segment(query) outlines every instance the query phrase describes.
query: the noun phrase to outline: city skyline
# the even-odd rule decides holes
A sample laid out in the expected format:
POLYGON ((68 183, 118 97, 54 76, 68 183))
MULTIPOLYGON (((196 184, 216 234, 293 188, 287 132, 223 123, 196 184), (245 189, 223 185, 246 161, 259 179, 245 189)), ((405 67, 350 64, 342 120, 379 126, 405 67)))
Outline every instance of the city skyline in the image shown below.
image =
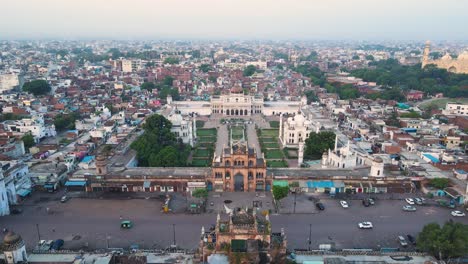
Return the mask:
POLYGON ((436 41, 446 40, 453 41, 467 41, 463 28, 468 22, 468 18, 464 15, 468 9, 468 2, 452 0, 446 1, 374 1, 364 0, 342 1, 311 1, 299 0, 291 1, 279 0, 272 3, 266 0, 248 1, 217 1, 209 0, 191 1, 177 0, 168 2, 140 0, 131 1, 125 0, 113 1, 111 6, 108 2, 94 2, 90 0, 67 2, 52 0, 36 1, 22 0, 2 3, 3 14, 0 18, 0 39, 117 39, 121 40, 162 39, 246 39, 261 40, 265 39, 282 40, 288 39, 301 40, 422 40, 430 39, 436 41))

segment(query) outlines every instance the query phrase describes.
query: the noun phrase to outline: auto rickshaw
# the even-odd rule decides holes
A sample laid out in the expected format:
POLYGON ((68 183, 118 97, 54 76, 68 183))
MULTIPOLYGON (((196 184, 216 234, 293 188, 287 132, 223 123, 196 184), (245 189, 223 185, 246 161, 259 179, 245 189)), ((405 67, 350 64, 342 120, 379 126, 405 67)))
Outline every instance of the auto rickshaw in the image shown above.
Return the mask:
POLYGON ((133 224, 131 221, 127 220, 123 221, 122 221, 120 225, 122 229, 128 229, 132 228, 133 224))

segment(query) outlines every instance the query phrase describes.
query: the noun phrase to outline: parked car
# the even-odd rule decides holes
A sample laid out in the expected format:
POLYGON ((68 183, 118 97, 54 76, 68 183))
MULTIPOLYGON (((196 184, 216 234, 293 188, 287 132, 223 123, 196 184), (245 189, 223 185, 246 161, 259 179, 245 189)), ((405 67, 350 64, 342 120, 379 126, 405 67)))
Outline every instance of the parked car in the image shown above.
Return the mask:
POLYGON ((405 205, 402 207, 403 211, 413 212, 416 211, 416 207, 414 206, 409 205, 405 205))
POLYGON ((21 214, 23 212, 22 209, 18 208, 12 208, 10 211, 11 214, 21 214))
POLYGON ((64 240, 60 239, 58 239, 54 241, 51 247, 52 250, 60 250, 64 244, 64 240))
POLYGON ((398 236, 398 240, 401 246, 405 247, 409 245, 408 244, 406 240, 403 236, 399 235, 401 236, 398 236))
POLYGON ((415 245, 416 244, 416 240, 415 237, 411 236, 413 235, 408 234, 407 237, 408 241, 412 244, 415 245))
POLYGON ((317 204, 316 202, 316 207, 320 210, 325 210, 325 208, 323 204, 319 202, 317 204))
POLYGON ((414 198, 415 203, 418 205, 423 205, 423 203, 421 199, 419 198, 414 198))
POLYGON ((369 207, 370 205, 370 203, 368 199, 364 199, 363 198, 362 203, 365 207, 369 207))
POLYGON ((360 222, 359 224, 358 222, 358 227, 361 229, 372 229, 373 227, 372 223, 370 222, 360 222))
POLYGON ((60 202, 63 203, 64 203, 69 200, 69 197, 65 195, 66 196, 62 196, 60 202))
POLYGON ((406 198, 405 200, 408 204, 413 205, 415 204, 414 200, 411 198, 406 198))
POLYGON ((349 206, 347 202, 343 200, 341 200, 340 203, 343 208, 348 208, 349 206))
POLYGON ((372 198, 368 198, 368 200, 370 204, 370 205, 374 205, 375 204, 375 200, 372 198))
POLYGON ((461 211, 455 210, 457 211, 452 211, 451 214, 452 216, 457 217, 461 217, 465 216, 465 213, 461 211))

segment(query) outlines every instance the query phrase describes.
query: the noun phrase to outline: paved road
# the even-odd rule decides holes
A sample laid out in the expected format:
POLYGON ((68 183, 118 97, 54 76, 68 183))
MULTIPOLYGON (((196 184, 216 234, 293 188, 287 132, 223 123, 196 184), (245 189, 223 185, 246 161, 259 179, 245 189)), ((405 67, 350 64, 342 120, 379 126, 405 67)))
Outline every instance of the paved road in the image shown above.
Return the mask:
MULTIPOLYGON (((73 199, 64 204, 54 201, 28 206, 22 206, 25 210, 22 215, 0 217, 0 226, 19 232, 25 240, 29 249, 34 246, 38 238, 35 224, 39 223, 41 239, 53 239, 64 238, 66 248, 82 248, 87 244, 91 248, 106 248, 106 237, 110 236, 109 243, 110 247, 128 247, 132 244, 138 244, 143 248, 164 248, 173 243, 172 224, 176 224, 176 236, 177 244, 184 248, 197 248, 201 225, 207 228, 215 223, 216 214, 192 215, 163 215, 160 211, 160 202, 156 200, 105 200, 73 199), (121 215, 123 219, 132 219, 136 225, 130 230, 121 230, 119 226, 121 215), (45 207, 50 207, 51 214, 46 213, 45 207), (78 236, 80 240, 72 240, 78 236)), ((435 207, 420 207, 416 213, 405 213, 401 211, 402 201, 378 201, 374 207, 365 208, 356 201, 351 202, 350 208, 344 209, 340 207, 337 200, 325 200, 326 211, 314 214, 278 215, 271 216, 273 231, 278 233, 283 226, 288 237, 288 244, 290 248, 305 248, 309 232, 309 224, 312 224, 312 247, 316 248, 320 243, 335 242, 338 248, 390 246, 397 246, 396 239, 397 234, 416 234, 426 223, 436 221, 441 223, 450 219, 449 210, 435 207), (364 220, 374 222, 374 230, 361 230, 357 229, 357 223, 364 220)), ((468 217, 455 219, 468 225, 468 217)))
POLYGON ((221 125, 220 125, 217 131, 217 138, 215 154, 216 156, 220 156, 222 152, 224 146, 226 146, 227 147, 229 143, 229 135, 227 127, 227 125, 223 124, 221 125))
POLYGON ((249 147, 250 147, 254 148, 257 154, 257 157, 261 157, 262 155, 261 149, 260 146, 255 128, 255 124, 253 123, 247 125, 247 135, 248 143, 249 147))

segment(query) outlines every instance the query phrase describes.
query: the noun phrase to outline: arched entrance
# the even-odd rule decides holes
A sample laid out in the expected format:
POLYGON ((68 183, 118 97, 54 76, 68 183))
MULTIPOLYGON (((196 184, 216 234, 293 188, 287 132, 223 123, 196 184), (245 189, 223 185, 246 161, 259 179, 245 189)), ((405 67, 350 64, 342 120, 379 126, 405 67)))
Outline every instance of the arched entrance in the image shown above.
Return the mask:
POLYGON ((449 68, 448 71, 448 72, 455 73, 457 72, 457 70, 455 66, 453 66, 449 68))
POLYGON ((241 173, 237 173, 234 177, 234 191, 244 191, 244 177, 241 173))

